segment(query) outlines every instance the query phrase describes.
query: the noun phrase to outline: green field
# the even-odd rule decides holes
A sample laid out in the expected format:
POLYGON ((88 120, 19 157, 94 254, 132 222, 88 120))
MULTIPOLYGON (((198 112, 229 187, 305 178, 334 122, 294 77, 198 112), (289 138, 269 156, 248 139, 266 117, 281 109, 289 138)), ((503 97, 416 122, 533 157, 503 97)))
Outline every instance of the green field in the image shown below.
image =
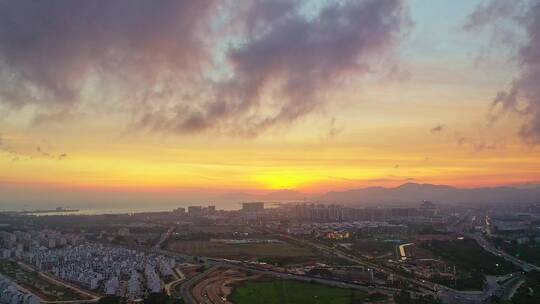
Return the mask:
POLYGON ((315 257, 314 253, 310 250, 299 246, 283 242, 277 243, 242 244, 228 244, 206 241, 174 241, 169 243, 167 249, 173 251, 187 254, 195 256, 199 256, 220 257, 234 259, 264 258, 289 257, 297 258, 304 257, 315 257))
POLYGON ((365 303, 369 298, 368 294, 362 291, 332 287, 316 284, 293 281, 278 280, 274 281, 246 282, 235 289, 229 298, 232 303, 239 304, 354 304, 365 303))

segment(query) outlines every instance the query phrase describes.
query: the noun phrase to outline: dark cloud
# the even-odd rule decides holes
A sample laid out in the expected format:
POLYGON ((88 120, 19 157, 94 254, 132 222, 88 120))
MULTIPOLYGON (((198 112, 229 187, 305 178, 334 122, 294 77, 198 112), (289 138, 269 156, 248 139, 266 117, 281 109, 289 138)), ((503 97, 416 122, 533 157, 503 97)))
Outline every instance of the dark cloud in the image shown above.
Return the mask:
POLYGON ((445 126, 441 124, 442 125, 437 125, 430 130, 431 133, 440 133, 444 131, 445 127, 445 126))
POLYGON ((471 149, 473 153, 478 153, 491 150, 499 150, 505 148, 505 143, 496 141, 489 142, 472 138, 462 136, 456 137, 456 142, 458 146, 467 148, 471 149))
POLYGON ((37 148, 36 146, 36 151, 37 151, 39 155, 49 158, 52 158, 52 155, 49 153, 45 151, 39 146, 37 148))
POLYGON ((15 155, 17 154, 12 147, 7 144, 2 133, 0 133, 0 152, 3 152, 11 155, 15 155))
POLYGON ((328 132, 328 136, 329 138, 333 138, 335 137, 342 132, 343 132, 343 128, 341 127, 337 127, 336 124, 336 120, 333 116, 330 122, 330 127, 328 132))
POLYGON ((32 160, 36 154, 43 158, 60 161, 68 158, 68 154, 62 153, 57 154, 49 151, 51 148, 47 142, 43 140, 43 143, 48 147, 44 148, 43 146, 36 146, 33 155, 20 151, 20 149, 16 149, 6 143, 6 141, 0 132, 0 151, 6 156, 10 158, 12 162, 32 160))
POLYGON ((287 124, 319 108, 327 101, 324 94, 347 77, 359 77, 373 72, 375 64, 387 64, 393 67, 395 63, 388 63, 390 54, 410 24, 407 10, 401 0, 366 0, 331 2, 313 17, 301 12, 300 1, 254 1, 248 10, 240 10, 243 15, 236 19, 244 20, 246 28, 242 42, 231 47, 225 55, 232 68, 231 78, 214 83, 213 99, 201 106, 178 107, 171 112, 162 111, 145 115, 141 122, 150 129, 159 128, 190 132, 207 129, 220 124, 242 134, 255 135, 271 126, 287 124), (262 96, 271 96, 269 101, 262 96))
POLYGON ((507 113, 514 113, 524 118, 518 134, 527 142, 534 145, 540 144, 540 1, 536 0, 526 1, 520 1, 515 6, 513 1, 492 0, 483 2, 470 16, 468 24, 472 29, 504 19, 508 19, 523 27, 526 35, 526 41, 520 48, 518 52, 518 62, 519 72, 509 89, 498 93, 492 103, 490 115, 491 120, 495 120, 501 115, 507 113))
POLYGON ((17 0, 19 1, 0 1, 0 100, 15 107, 30 103, 62 106, 68 106, 79 101, 86 84, 97 85, 103 91, 111 80, 129 86, 129 92, 145 93, 163 89, 177 81, 181 74, 198 67, 205 54, 198 31, 212 4, 213 0, 159 0, 155 1, 137 0, 106 0, 84 1, 62 0, 17 0))
POLYGON ((52 160, 58 160, 58 161, 66 159, 69 156, 65 153, 56 154, 48 151, 47 151, 43 148, 41 146, 37 146, 36 148, 36 152, 41 156, 52 160))
POLYGON ((377 68, 396 68, 391 59, 396 45, 410 24, 408 12, 402 0, 357 0, 329 2, 319 11, 306 12, 301 1, 289 0, 253 0, 220 2, 213 0, 105 0, 85 1, 63 0, 0 1, 0 101, 15 109, 31 104, 38 105, 38 113, 32 121, 36 124, 55 122, 77 113, 85 101, 102 115, 107 115, 106 104, 118 102, 128 103, 122 110, 132 117, 136 126, 150 131, 188 133, 212 128, 245 134, 256 134, 274 125, 285 125, 319 108, 330 99, 325 94, 348 77, 358 77, 377 72, 377 68), (225 29, 230 22, 237 31, 225 29))

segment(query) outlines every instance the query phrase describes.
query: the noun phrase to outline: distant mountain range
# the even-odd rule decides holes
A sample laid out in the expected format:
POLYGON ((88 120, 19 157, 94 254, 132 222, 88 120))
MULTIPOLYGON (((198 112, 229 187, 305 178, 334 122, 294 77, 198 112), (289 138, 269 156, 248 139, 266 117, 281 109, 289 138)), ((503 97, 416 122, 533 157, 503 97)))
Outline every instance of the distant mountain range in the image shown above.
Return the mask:
POLYGON ((396 206, 415 205, 424 200, 429 200, 441 204, 462 204, 466 203, 479 204, 522 203, 540 203, 540 186, 522 187, 489 187, 465 189, 444 185, 408 183, 394 188, 371 187, 342 191, 329 192, 319 196, 307 194, 292 190, 282 190, 262 195, 255 195, 247 193, 232 193, 220 196, 217 200, 230 201, 300 201, 304 200, 325 203, 336 203, 348 205, 361 205, 370 206, 383 204, 396 206))

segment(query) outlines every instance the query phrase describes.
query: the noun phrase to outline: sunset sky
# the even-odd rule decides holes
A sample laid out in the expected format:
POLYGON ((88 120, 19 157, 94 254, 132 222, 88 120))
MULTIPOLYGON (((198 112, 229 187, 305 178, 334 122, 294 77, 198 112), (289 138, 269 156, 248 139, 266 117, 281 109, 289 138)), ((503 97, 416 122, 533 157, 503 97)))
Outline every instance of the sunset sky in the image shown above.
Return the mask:
POLYGON ((445 184, 461 187, 538 184, 540 177, 540 1, 412 0, 301 1, 285 0, 257 1, 167 0, 159 1, 129 0, 99 1, 41 0, 0 1, 0 208, 12 209, 36 202, 63 202, 71 205, 122 196, 115 201, 186 200, 237 191, 260 193, 281 189, 293 189, 313 194, 371 186, 394 186, 409 182, 445 184))

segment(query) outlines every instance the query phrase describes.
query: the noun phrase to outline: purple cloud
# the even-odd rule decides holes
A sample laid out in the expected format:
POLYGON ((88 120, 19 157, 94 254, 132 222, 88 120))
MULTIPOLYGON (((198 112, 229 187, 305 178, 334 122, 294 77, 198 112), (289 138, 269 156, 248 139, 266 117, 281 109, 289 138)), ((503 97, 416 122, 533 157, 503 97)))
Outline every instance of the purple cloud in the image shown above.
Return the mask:
POLYGON ((347 77, 360 77, 373 72, 372 67, 378 61, 383 61, 394 49, 410 23, 407 9, 400 0, 373 0, 333 2, 320 10, 316 16, 309 17, 301 12, 299 1, 255 1, 245 16, 236 19, 245 20, 246 29, 243 41, 227 50, 226 57, 232 68, 232 77, 214 84, 214 98, 202 106, 180 107, 172 114, 159 112, 143 117, 142 125, 180 131, 198 131, 221 125, 241 134, 255 135, 275 125, 286 125, 319 108, 327 101, 323 95, 347 77), (269 100, 262 98, 269 95, 273 96, 269 100))
POLYGON ((305 12, 302 2, 293 0, 254 0, 223 2, 212 0, 106 0, 84 1, 63 0, 19 1, 0 1, 0 102, 14 109, 35 104, 40 110, 31 122, 41 124, 62 119, 82 111, 80 105, 89 93, 91 106, 99 108, 106 104, 120 101, 126 104, 123 110, 132 117, 136 126, 150 131, 187 133, 213 129, 244 134, 257 134, 274 125, 286 125, 322 107, 329 99, 325 94, 349 77, 360 77, 376 72, 378 67, 394 68, 395 63, 388 60, 411 22, 403 0, 363 0, 330 2, 319 11, 305 12), (228 22, 239 32, 227 31, 228 22), (220 73, 228 75, 223 77, 211 77, 220 73), (234 36, 221 38, 220 34, 234 36))
POLYGON ((93 1, 47 0, 39 1, 21 0, 17 1, 1 1, 0 9, 0 100, 14 107, 20 107, 27 104, 69 105, 79 101, 84 86, 99 83, 102 90, 110 83, 129 85, 129 89, 149 91, 172 84, 182 72, 197 68, 204 56, 204 49, 200 38, 201 22, 208 13, 213 1, 209 0, 187 0, 183 1, 169 0, 150 1, 142 0, 99 0, 93 1), (145 84, 136 88, 135 84, 145 84))

